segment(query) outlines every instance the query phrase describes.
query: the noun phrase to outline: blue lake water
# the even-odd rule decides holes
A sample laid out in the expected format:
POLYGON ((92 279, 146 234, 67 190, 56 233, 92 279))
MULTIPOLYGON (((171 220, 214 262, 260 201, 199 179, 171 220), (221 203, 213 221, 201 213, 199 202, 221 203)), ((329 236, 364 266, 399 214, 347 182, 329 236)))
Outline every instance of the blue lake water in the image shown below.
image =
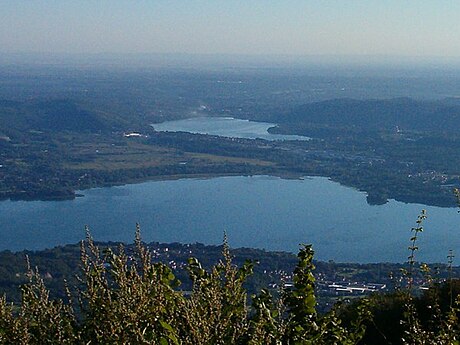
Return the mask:
POLYGON ((158 131, 181 132, 186 132, 202 134, 207 134, 228 137, 254 139, 258 138, 268 140, 309 140, 310 138, 304 136, 294 135, 271 134, 267 130, 272 127, 276 126, 276 124, 263 122, 258 122, 227 117, 196 117, 187 119, 172 121, 168 121, 152 125, 153 128, 158 131))
POLYGON ((66 201, 0 201, 0 250, 40 249, 68 243, 75 243, 84 238, 84 224, 89 225, 96 240, 132 242, 136 223, 140 222, 144 240, 149 241, 220 244, 225 229, 232 247, 256 247, 271 250, 297 251, 299 243, 312 243, 318 259, 327 260, 363 262, 376 262, 380 261, 401 262, 406 260, 411 228, 421 210, 425 207, 428 215, 419 245, 418 259, 430 262, 444 262, 449 249, 460 250, 459 222, 460 216, 455 208, 442 208, 392 201, 378 207, 366 204, 366 194, 319 177, 296 180, 287 180, 266 176, 245 177, 241 176, 206 179, 186 179, 170 181, 157 181, 107 188, 101 188, 84 191, 84 197, 66 201))

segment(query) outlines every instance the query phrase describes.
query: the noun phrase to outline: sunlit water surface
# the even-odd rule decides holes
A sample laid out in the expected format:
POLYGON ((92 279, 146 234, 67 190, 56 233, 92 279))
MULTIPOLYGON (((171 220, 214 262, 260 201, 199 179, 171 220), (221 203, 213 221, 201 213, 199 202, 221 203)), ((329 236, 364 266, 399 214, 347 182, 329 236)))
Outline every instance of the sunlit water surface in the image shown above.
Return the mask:
POLYGON ((392 261, 401 262, 406 260, 411 228, 422 208, 427 209, 428 218, 420 238, 418 258, 424 261, 445 261, 449 249, 460 250, 459 222, 460 216, 455 208, 430 207, 393 201, 381 206, 371 206, 366 204, 366 194, 319 177, 296 180, 288 180, 265 176, 245 177, 241 176, 206 179, 186 179, 170 181, 158 181, 107 188, 100 188, 83 191, 84 197, 66 201, 0 201, 0 249, 20 250, 25 249, 40 249, 68 243, 75 243, 84 238, 84 225, 89 225, 96 240, 132 242, 136 221, 141 224, 143 238, 147 241, 217 244, 221 243, 224 230, 228 233, 230 244, 235 247, 255 247, 270 250, 297 251, 299 243, 312 243, 318 259, 327 260, 365 262, 392 261))
POLYGON ((272 134, 268 132, 269 128, 276 126, 276 124, 263 122, 258 122, 240 119, 236 119, 231 117, 196 117, 187 119, 173 121, 169 121, 151 125, 156 131, 185 132, 203 134, 207 134, 226 137, 253 139, 278 140, 309 140, 310 138, 304 136, 294 135, 290 135, 272 134))

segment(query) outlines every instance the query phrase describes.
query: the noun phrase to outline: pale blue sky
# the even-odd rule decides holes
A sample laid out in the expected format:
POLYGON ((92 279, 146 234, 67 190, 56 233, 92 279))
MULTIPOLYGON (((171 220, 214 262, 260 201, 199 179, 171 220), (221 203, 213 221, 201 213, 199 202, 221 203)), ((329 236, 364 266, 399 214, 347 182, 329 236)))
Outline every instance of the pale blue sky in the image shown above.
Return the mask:
POLYGON ((0 52, 97 53, 171 53, 226 54, 351 55, 379 55, 460 57, 460 1, 402 0, 333 1, 257 0, 211 0, 205 1, 143 0, 0 0, 0 52))

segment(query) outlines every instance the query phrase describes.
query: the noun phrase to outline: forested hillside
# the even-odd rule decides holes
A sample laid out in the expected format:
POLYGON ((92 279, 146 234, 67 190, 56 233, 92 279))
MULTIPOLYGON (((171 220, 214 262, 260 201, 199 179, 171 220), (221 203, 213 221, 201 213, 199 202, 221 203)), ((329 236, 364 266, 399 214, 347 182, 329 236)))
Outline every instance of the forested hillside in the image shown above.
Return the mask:
POLYGON ((320 127, 351 130, 364 132, 385 130, 394 131, 406 131, 453 132, 458 133, 460 126, 460 102, 456 99, 447 99, 435 101, 423 101, 406 98, 399 98, 380 100, 360 100, 345 98, 310 103, 295 107, 277 116, 277 121, 282 124, 314 125, 320 127))
POLYGON ((18 136, 23 137, 30 131, 56 132, 61 131, 86 132, 93 132, 108 131, 116 129, 120 129, 120 121, 112 114, 108 116, 100 111, 88 110, 83 107, 74 101, 66 99, 53 99, 49 100, 17 101, 0 100, 0 130, 5 135, 14 137, 18 136))

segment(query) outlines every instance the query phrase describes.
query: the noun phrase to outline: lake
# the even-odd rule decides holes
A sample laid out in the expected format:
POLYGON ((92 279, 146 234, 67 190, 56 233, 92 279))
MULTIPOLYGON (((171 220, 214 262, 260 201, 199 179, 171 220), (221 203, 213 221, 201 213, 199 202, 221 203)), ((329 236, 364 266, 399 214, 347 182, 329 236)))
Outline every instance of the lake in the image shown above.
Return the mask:
POLYGON ((182 120, 168 121, 151 125, 156 131, 183 132, 214 135, 218 136, 239 138, 254 139, 258 138, 268 140, 309 140, 309 137, 294 135, 290 135, 272 134, 268 132, 269 128, 276 126, 276 124, 263 122, 257 122, 248 120, 238 119, 230 117, 195 117, 182 120))
POLYGON ((84 238, 84 224, 89 225, 96 240, 133 242, 136 221, 141 224, 143 240, 148 241, 217 244, 221 243, 224 230, 228 233, 230 245, 234 247, 253 247, 296 252, 300 243, 313 243, 317 259, 356 262, 401 262, 406 260, 411 228, 421 210, 425 207, 428 215, 419 245, 418 259, 430 262, 438 261, 445 262, 448 249, 459 250, 458 222, 460 217, 455 208, 430 207, 416 204, 406 204, 391 200, 385 205, 371 206, 366 203, 366 194, 320 177, 290 180, 266 176, 246 176, 203 179, 187 179, 151 182, 107 188, 100 188, 83 191, 84 197, 65 201, 0 201, 0 250, 41 249, 67 243, 75 243, 84 238))

